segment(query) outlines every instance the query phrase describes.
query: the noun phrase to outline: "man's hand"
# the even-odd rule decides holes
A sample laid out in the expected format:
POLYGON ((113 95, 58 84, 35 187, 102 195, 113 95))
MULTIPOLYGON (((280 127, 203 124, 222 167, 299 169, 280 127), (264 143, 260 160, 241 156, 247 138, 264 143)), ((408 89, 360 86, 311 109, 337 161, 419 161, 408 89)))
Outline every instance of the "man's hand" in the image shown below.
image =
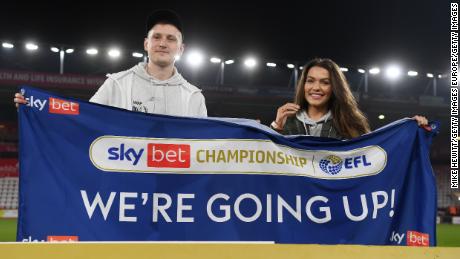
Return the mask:
POLYGON ((29 103, 25 100, 25 99, 23 95, 20 93, 15 93, 14 98, 14 102, 16 106, 17 109, 19 106, 20 105, 29 103))

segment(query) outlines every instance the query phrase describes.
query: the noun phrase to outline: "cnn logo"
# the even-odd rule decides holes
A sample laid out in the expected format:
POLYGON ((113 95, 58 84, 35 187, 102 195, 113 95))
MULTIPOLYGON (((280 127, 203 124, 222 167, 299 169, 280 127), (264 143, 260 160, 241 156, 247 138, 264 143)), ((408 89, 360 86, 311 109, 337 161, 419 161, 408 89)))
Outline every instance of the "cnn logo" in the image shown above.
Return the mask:
POLYGON ((190 168, 190 145, 182 144, 154 144, 152 143, 147 146, 148 151, 147 154, 147 166, 150 167, 173 168, 190 168))

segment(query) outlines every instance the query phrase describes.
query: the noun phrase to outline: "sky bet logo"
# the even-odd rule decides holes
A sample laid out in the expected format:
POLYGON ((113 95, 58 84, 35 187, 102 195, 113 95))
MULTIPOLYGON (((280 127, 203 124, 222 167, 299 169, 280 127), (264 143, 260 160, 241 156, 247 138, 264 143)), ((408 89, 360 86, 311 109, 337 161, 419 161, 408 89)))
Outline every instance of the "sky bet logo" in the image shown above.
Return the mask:
MULTIPOLYGON (((146 163, 147 167, 166 168, 190 168, 190 145, 184 144, 170 144, 152 143, 148 143, 147 148, 146 163)), ((109 160, 120 161, 125 161, 135 166, 141 161, 145 152, 145 148, 138 148, 126 146, 124 142, 118 146, 108 148, 107 152, 109 160)))
POLYGON ((35 98, 33 97, 35 96, 30 96, 29 98, 25 98, 28 103, 27 102, 27 106, 34 108, 36 108, 40 110, 41 111, 43 110, 47 102, 47 100, 42 100, 35 98))
POLYGON ((112 147, 108 149, 108 153, 109 155, 108 159, 111 160, 116 160, 125 161, 123 160, 131 161, 133 165, 137 165, 141 156, 143 155, 144 150, 143 148, 137 151, 133 148, 125 148, 125 144, 122 144, 118 147, 112 147))
POLYGON ((413 231, 407 231, 406 239, 407 241, 407 246, 429 246, 429 234, 413 231))
POLYGON ((71 102, 51 97, 49 99, 49 111, 50 113, 59 114, 74 115, 78 115, 79 113, 79 104, 74 102, 71 102))
POLYGON ((149 143, 148 146, 147 165, 148 167, 177 168, 190 168, 190 145, 182 144, 158 144, 149 143))
POLYGON ((63 100, 57 98, 49 97, 49 100, 41 100, 37 98, 34 98, 34 96, 30 96, 30 97, 25 99, 28 101, 27 106, 34 108, 36 108, 40 111, 42 111, 45 107, 47 102, 49 101, 49 113, 57 114, 74 115, 78 115, 79 113, 79 104, 74 102, 71 102, 63 100))

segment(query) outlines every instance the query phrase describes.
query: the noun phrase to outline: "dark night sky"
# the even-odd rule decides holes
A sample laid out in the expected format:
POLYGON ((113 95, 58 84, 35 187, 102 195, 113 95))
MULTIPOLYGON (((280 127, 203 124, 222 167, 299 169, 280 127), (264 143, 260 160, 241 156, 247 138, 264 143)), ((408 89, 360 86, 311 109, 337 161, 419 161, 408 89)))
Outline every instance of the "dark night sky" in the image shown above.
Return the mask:
POLYGON ((133 1, 109 3, 83 3, 75 1, 63 1, 53 4, 32 3, 28 4, 10 3, 2 3, 0 13, 0 40, 24 41, 30 39, 40 42, 60 43, 83 48, 90 44, 102 47, 116 45, 125 48, 142 50, 142 43, 144 35, 144 22, 148 13, 158 8, 171 8, 180 14, 185 25, 185 43, 188 48, 199 47, 208 55, 216 55, 232 58, 242 57, 248 54, 267 60, 299 61, 303 62, 313 57, 330 57, 341 65, 350 67, 378 65, 383 66, 389 62, 397 61, 408 69, 415 69, 422 72, 432 72, 447 73, 449 68, 450 2, 437 0, 383 1, 372 0, 366 1, 285 1, 272 3, 248 1, 152 1, 148 4, 137 4, 133 1))

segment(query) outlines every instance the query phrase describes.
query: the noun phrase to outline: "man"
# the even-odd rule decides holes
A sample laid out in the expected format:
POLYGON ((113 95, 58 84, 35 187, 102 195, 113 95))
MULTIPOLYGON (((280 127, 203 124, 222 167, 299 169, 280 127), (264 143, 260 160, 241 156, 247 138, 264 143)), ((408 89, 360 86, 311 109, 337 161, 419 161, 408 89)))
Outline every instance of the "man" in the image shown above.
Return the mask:
MULTIPOLYGON (((176 56, 180 56, 184 50, 182 31, 182 24, 177 14, 169 10, 157 10, 148 17, 146 31, 147 35, 144 41, 144 49, 148 54, 148 63, 142 62, 128 70, 113 74, 107 75, 107 79, 90 100, 92 102, 140 112, 184 116, 207 117, 207 112, 204 97, 199 89, 186 81, 178 72, 174 65, 176 56)), ((18 105, 27 103, 24 97, 17 92, 13 101, 18 105)))

